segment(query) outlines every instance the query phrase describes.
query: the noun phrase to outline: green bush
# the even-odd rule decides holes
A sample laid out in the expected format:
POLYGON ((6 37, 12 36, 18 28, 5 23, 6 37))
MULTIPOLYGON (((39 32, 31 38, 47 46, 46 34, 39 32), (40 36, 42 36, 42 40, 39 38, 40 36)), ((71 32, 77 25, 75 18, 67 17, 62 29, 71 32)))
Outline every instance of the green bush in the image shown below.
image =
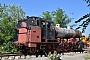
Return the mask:
POLYGON ((85 53, 84 58, 86 60, 90 59, 90 53, 85 53))
POLYGON ((17 47, 13 44, 8 43, 4 43, 2 46, 3 48, 2 49, 2 53, 7 53, 5 52, 11 53, 18 52, 18 51, 17 47))
POLYGON ((52 52, 49 52, 48 56, 48 60, 56 60, 56 58, 57 52, 55 50, 53 54, 50 53, 52 52))

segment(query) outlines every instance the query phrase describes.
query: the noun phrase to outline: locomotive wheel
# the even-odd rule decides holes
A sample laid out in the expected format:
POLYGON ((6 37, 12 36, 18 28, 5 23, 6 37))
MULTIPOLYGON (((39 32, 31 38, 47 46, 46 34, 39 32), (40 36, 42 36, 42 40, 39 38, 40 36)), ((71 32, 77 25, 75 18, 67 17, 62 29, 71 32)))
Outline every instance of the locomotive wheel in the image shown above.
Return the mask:
POLYGON ((35 55, 36 52, 34 51, 36 51, 34 47, 29 49, 31 50, 30 51, 31 55, 35 55))
POLYGON ((36 52, 36 57, 38 57, 39 56, 36 52))
POLYGON ((24 46, 19 46, 20 52, 26 56, 28 52, 27 51, 26 47, 24 46))
POLYGON ((45 57, 47 57, 47 55, 46 51, 42 50, 40 50, 34 54, 36 54, 36 58, 37 57, 40 55, 41 58, 44 54, 45 57))
POLYGON ((37 58, 39 56, 39 52, 38 51, 40 50, 36 50, 35 54, 37 58))
POLYGON ((36 55, 36 59, 38 56, 39 55, 36 55))

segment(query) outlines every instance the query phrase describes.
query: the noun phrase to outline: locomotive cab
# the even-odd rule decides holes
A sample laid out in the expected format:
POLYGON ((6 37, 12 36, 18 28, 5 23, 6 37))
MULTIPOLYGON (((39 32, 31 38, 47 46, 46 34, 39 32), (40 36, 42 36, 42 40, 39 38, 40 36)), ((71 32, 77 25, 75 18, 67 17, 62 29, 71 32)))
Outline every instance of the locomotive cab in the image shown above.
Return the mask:
POLYGON ((42 42, 49 42, 54 40, 55 38, 55 30, 53 26, 53 22, 49 20, 46 20, 42 19, 41 22, 42 35, 42 42))
POLYGON ((19 44, 24 44, 29 47, 36 47, 36 44, 32 44, 34 43, 41 42, 41 30, 39 21, 39 17, 35 17, 33 16, 31 17, 27 17, 27 19, 19 20, 17 25, 18 25, 16 29, 15 28, 16 33, 15 34, 15 38, 16 42, 21 43, 19 44))
POLYGON ((15 40, 21 43, 23 43, 23 42, 25 43, 30 41, 30 42, 34 42, 35 43, 36 41, 37 40, 37 42, 52 42, 52 41, 55 41, 55 29, 54 29, 53 22, 49 20, 44 20, 43 18, 35 17, 33 15, 32 17, 27 17, 27 19, 20 20, 18 21, 18 26, 17 26, 17 29, 15 29, 16 33, 15 33, 15 40), (36 35, 37 34, 37 38, 39 38, 39 39, 36 39, 34 40, 33 36, 34 37, 33 34, 35 34, 36 35), (32 31, 34 32, 32 33, 32 31), (24 36, 22 37, 22 35, 24 36), (37 33, 36 32, 37 32, 37 33), (31 33, 32 33, 32 34, 31 33), (30 35, 30 36, 29 35, 30 35), (29 36, 29 37, 28 36, 29 36), (23 39, 22 39, 23 38, 23 39), (31 39, 32 38, 32 39, 31 39))

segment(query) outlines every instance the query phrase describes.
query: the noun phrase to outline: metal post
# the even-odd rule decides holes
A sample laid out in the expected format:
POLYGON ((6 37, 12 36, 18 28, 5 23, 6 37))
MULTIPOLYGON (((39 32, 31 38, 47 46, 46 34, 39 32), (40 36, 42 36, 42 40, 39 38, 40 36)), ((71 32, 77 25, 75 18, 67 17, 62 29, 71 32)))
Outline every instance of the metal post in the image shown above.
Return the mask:
POLYGON ((73 19, 72 16, 74 13, 73 11, 71 14, 70 12, 71 17, 71 21, 73 19))

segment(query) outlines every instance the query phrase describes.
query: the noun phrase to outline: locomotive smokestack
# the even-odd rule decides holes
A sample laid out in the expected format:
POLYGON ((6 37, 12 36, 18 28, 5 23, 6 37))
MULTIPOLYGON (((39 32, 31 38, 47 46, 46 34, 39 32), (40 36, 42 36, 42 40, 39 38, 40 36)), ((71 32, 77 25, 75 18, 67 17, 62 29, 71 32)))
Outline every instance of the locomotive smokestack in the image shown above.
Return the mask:
POLYGON ((71 29, 71 27, 69 26, 67 26, 67 29, 71 29))
POLYGON ((56 27, 60 27, 60 24, 56 24, 56 27))

